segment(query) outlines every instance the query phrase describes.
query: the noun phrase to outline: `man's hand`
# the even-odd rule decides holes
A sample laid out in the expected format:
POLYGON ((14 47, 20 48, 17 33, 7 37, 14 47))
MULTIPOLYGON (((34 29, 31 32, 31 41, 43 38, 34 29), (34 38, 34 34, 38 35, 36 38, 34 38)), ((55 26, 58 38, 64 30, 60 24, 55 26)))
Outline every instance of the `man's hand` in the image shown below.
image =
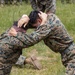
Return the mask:
POLYGON ((27 15, 23 15, 19 21, 18 22, 18 27, 22 27, 23 24, 24 26, 25 27, 29 21, 29 17, 27 15))
POLYGON ((9 35, 12 36, 16 36, 17 34, 16 30, 13 28, 12 27, 9 31, 9 35))
POLYGON ((38 14, 41 19, 42 20, 41 25, 45 24, 47 20, 47 14, 40 11, 40 13, 38 14))

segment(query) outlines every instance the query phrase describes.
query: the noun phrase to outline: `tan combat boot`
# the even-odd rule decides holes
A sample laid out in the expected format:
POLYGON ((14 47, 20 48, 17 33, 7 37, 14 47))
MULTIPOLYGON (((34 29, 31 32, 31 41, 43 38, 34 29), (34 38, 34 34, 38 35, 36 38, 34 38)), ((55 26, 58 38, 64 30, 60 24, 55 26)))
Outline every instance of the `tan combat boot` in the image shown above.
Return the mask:
POLYGON ((34 67, 35 68, 39 70, 42 69, 42 66, 40 62, 38 61, 40 60, 37 60, 36 56, 32 56, 28 58, 25 60, 26 65, 27 64, 32 64, 34 67))

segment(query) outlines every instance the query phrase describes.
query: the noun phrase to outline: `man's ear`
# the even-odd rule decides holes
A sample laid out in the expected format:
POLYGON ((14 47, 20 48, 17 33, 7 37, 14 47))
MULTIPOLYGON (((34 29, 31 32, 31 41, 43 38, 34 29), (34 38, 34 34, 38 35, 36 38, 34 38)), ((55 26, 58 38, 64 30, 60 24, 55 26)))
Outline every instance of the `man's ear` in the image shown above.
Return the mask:
POLYGON ((41 19, 37 19, 37 22, 41 23, 43 21, 41 19))

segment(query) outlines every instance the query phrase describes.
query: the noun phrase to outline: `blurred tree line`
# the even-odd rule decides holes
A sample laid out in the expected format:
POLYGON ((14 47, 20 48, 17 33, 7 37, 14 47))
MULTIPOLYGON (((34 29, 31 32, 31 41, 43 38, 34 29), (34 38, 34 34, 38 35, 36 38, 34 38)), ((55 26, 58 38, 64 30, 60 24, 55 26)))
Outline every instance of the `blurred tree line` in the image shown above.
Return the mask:
MULTIPOLYGON (((0 5, 2 6, 6 4, 15 4, 16 5, 21 4, 21 6, 23 2, 28 3, 30 1, 28 0, 0 0, 0 5)), ((63 4, 70 3, 68 4, 75 3, 75 0, 57 0, 55 1, 59 1, 63 4)))
POLYGON ((18 3, 21 4, 23 3, 21 2, 25 2, 28 3, 30 1, 26 0, 0 0, 0 5, 3 6, 5 4, 13 4, 17 5, 18 3))

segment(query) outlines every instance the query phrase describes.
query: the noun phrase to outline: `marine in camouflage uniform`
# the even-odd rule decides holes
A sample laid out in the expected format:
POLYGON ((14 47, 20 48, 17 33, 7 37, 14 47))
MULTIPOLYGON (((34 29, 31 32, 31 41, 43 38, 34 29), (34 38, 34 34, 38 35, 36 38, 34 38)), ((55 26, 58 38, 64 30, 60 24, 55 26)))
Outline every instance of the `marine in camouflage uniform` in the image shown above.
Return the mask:
MULTIPOLYGON (((48 14, 50 12, 51 13, 55 13, 56 9, 56 0, 30 0, 31 5, 34 10, 39 10, 44 12, 45 10, 48 14)), ((24 59, 19 59, 22 60, 24 59)), ((24 56, 23 55, 23 57, 24 57, 24 56)), ((20 62, 19 61, 19 63, 20 63, 20 62)), ((19 65, 19 64, 18 63, 18 65, 19 65)))
MULTIPOLYGON (((0 39, 0 75, 9 75, 12 67, 12 64, 16 64, 15 63, 20 65, 24 64, 24 62, 27 64, 28 62, 28 64, 32 64, 35 68, 39 69, 43 68, 42 67, 38 60, 33 56, 31 56, 31 57, 26 59, 26 58, 22 56, 20 56, 22 53, 22 49, 27 47, 25 46, 27 45, 23 44, 23 42, 19 39, 18 39, 15 37, 13 37, 9 35, 9 31, 10 29, 5 32, 6 33, 1 34, 0 39), (26 61, 26 62, 24 61, 27 60, 26 61)), ((18 32, 25 33, 25 30, 21 28, 16 27, 18 26, 14 26, 10 28, 16 28, 14 29, 18 32)))
POLYGON ((48 14, 47 21, 45 24, 38 27, 35 32, 34 32, 29 35, 28 35, 24 33, 18 33, 16 37, 15 35, 16 38, 21 40, 26 47, 32 46, 37 43, 41 41, 42 39, 46 45, 53 51, 57 53, 58 51, 61 55, 61 59, 63 64, 66 68, 66 75, 75 75, 75 50, 74 52, 75 48, 75 45, 72 38, 71 37, 68 33, 66 29, 63 24, 56 15, 51 13, 52 14, 48 14))
POLYGON ((39 10, 44 12, 45 10, 47 13, 52 12, 50 13, 55 13, 56 9, 56 0, 30 0, 31 5, 34 10, 38 10, 39 12, 39 10))
POLYGON ((22 42, 18 39, 15 38, 8 35, 8 33, 4 33, 6 34, 2 34, 0 37, 0 75, 9 75, 12 67, 13 62, 14 63, 16 63, 16 62, 21 54, 22 52, 22 42), (20 43, 20 47, 19 45, 20 43))

